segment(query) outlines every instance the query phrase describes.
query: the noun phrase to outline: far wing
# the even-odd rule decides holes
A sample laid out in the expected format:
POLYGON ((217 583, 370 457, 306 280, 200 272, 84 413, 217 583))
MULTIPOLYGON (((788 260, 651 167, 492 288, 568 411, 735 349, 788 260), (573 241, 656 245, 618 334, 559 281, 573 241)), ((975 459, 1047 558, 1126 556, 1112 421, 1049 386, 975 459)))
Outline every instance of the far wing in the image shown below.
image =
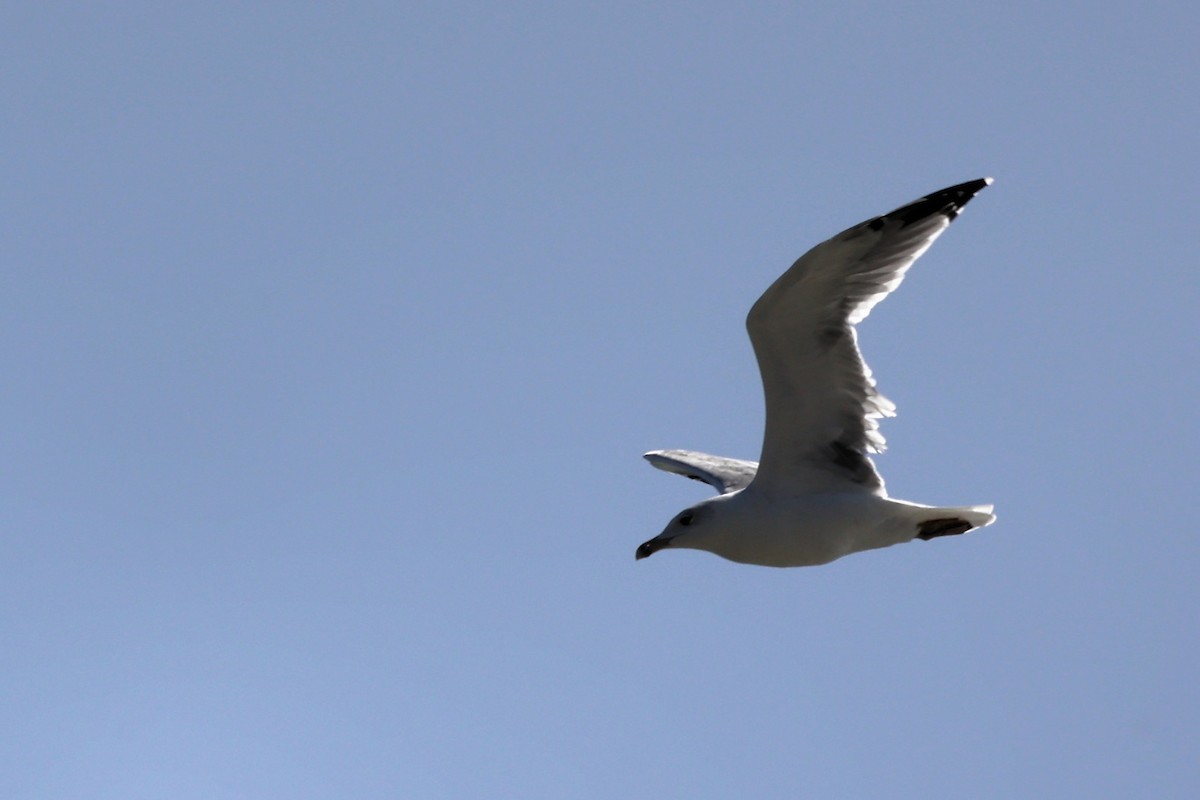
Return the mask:
POLYGON ((759 465, 755 462, 717 456, 695 451, 679 450, 660 450, 647 453, 643 455, 654 467, 707 483, 716 488, 719 494, 726 494, 742 489, 752 481, 759 465))
POLYGON ((950 187, 851 228, 808 251, 763 294, 748 314, 747 326, 760 368, 766 403, 766 423, 758 482, 786 491, 843 491, 856 489, 885 494, 883 482, 867 454, 885 449, 877 419, 894 414, 895 406, 875 389, 875 381, 858 348, 854 325, 865 318, 874 305, 899 285, 909 267, 951 223, 968 201, 992 181, 985 178, 950 187))

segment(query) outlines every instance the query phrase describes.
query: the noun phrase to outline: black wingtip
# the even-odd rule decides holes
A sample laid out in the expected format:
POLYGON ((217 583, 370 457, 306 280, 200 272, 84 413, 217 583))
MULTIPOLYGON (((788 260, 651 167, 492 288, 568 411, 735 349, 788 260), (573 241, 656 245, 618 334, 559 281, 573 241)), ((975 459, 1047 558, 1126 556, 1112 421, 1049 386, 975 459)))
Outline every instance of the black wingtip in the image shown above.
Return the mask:
POLYGON ((951 220, 955 219, 965 206, 974 196, 992 183, 993 179, 988 176, 956 185, 937 191, 872 220, 867 224, 874 230, 880 230, 887 221, 899 221, 903 227, 939 214, 943 214, 951 220))
POLYGON ((990 176, 966 182, 937 191, 886 215, 891 218, 899 219, 904 225, 912 224, 933 215, 941 213, 953 220, 973 197, 993 182, 990 176))

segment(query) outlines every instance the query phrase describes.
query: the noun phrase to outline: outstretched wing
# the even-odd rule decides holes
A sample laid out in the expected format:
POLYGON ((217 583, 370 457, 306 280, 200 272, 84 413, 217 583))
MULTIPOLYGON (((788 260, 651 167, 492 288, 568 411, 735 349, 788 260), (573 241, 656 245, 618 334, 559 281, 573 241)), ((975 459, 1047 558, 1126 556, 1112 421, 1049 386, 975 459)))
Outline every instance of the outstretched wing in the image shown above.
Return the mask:
POLYGON ((717 456, 695 451, 679 450, 660 450, 647 452, 644 456, 652 465, 660 469, 710 484, 721 494, 729 493, 742 489, 754 479, 758 466, 755 462, 717 456))
POLYGON ((894 415, 895 406, 876 390, 874 379, 858 348, 854 325, 866 317, 872 308, 899 285, 911 264, 931 245, 975 194, 991 183, 989 177, 947 188, 848 229, 808 251, 764 293, 748 313, 747 326, 759 365, 766 401, 766 424, 758 480, 762 484, 779 486, 781 491, 843 491, 852 488, 885 494, 883 482, 867 454, 884 450, 884 440, 878 429, 878 418, 894 415))

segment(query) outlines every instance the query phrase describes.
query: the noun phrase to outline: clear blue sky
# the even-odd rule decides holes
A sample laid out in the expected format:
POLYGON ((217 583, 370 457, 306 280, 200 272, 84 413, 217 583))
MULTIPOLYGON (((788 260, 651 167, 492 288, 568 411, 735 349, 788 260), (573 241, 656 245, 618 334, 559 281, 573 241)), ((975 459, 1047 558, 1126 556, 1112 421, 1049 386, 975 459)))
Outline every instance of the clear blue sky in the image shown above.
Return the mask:
POLYGON ((833 798, 1194 797, 1200 789, 1195 408, 1200 282, 1195 251, 1200 11, 1184 3, 600 4, 10 4, 0 13, 3 171, 0 391, 4 539, 0 559, 0 794, 5 798, 833 798), (650 469, 643 450, 679 446, 756 459, 763 411, 743 315, 759 293, 811 243, 936 188, 985 175, 997 178, 859 330, 864 353, 900 416, 884 423, 891 450, 876 462, 895 496, 934 503, 995 502, 1000 521, 981 533, 853 556, 826 567, 785 571, 739 566, 702 553, 670 552, 636 563, 633 549, 707 488, 650 469))

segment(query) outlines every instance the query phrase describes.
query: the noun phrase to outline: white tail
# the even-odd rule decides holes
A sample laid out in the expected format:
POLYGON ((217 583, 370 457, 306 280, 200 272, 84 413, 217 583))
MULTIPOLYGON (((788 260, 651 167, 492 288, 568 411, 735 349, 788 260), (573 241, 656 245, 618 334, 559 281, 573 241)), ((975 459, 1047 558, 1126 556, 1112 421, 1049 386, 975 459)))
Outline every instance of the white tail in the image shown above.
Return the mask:
POLYGON ((972 530, 990 525, 996 518, 992 512, 994 507, 990 504, 958 507, 932 507, 924 508, 917 523, 916 537, 925 540, 943 536, 962 534, 972 530))
POLYGON ((985 504, 983 505, 977 505, 946 509, 939 509, 942 511, 950 511, 970 522, 973 528, 980 528, 989 525, 995 521, 996 517, 993 512, 995 506, 991 504, 985 504))

